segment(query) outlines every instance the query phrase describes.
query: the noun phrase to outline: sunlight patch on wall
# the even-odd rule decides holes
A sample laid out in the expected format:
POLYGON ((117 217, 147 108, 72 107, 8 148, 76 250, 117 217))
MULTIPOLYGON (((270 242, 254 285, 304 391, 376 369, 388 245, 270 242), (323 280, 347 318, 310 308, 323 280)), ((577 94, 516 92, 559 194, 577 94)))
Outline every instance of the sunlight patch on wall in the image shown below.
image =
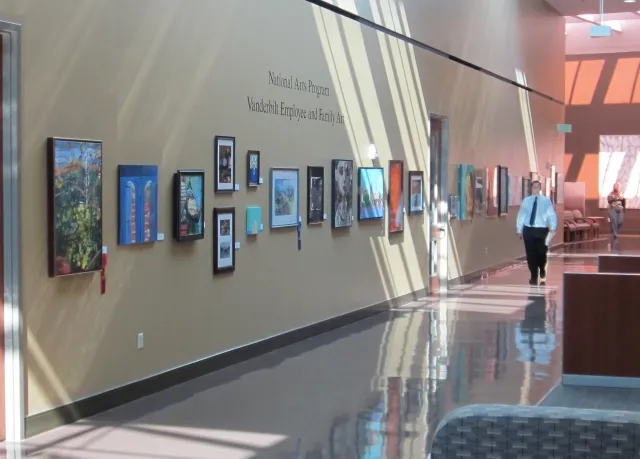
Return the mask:
POLYGON ((566 105, 590 105, 595 95, 595 91, 602 73, 604 62, 603 58, 596 60, 585 60, 579 61, 576 69, 575 76, 571 73, 566 73, 565 78, 573 77, 572 80, 570 98, 565 99, 566 105))
POLYGON ((636 93, 640 88, 636 88, 636 81, 638 77, 638 71, 640 64, 640 58, 622 58, 617 60, 614 72, 611 78, 604 100, 605 104, 630 104, 634 95, 634 88, 636 93))
MULTIPOLYGON (((533 123, 529 97, 529 93, 524 89, 518 88, 521 112, 521 113, 529 162, 531 172, 538 172, 538 161, 535 141, 533 123)), ((520 69, 515 69, 517 83, 527 87, 526 74, 520 69)))
POLYGON ((598 169, 599 173, 599 208, 608 208, 607 197, 612 190, 615 183, 619 184, 623 195, 626 199, 626 209, 640 209, 640 135, 632 136, 623 136, 612 135, 608 136, 600 136, 600 148, 598 169))

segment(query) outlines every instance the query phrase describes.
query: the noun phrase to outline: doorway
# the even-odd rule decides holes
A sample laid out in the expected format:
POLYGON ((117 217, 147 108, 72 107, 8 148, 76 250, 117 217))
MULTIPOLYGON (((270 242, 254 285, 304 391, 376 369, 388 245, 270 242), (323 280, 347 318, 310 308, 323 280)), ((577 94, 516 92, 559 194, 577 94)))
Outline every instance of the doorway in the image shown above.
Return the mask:
POLYGON ((430 247, 429 254, 429 294, 446 292, 448 284, 448 183, 448 118, 437 115, 431 114, 429 118, 430 151, 429 186, 430 247))

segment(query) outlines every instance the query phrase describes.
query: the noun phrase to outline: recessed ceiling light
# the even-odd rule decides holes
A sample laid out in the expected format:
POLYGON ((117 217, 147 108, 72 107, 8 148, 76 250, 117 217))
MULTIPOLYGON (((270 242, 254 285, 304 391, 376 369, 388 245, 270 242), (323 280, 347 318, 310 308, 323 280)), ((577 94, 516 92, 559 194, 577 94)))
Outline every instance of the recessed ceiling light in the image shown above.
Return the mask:
POLYGON ((636 3, 636 0, 623 0, 624 3, 636 3))

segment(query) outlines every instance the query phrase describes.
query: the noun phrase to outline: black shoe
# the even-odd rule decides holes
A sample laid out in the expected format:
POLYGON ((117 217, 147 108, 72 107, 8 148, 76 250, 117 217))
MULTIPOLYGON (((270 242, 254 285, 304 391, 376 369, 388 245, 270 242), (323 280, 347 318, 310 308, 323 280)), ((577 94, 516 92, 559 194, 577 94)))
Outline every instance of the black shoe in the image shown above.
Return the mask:
POLYGON ((541 277, 539 285, 546 285, 546 279, 542 278, 541 277))
POLYGON ((538 285, 538 281, 536 279, 532 279, 529 281, 529 285, 533 286, 537 286, 538 285))

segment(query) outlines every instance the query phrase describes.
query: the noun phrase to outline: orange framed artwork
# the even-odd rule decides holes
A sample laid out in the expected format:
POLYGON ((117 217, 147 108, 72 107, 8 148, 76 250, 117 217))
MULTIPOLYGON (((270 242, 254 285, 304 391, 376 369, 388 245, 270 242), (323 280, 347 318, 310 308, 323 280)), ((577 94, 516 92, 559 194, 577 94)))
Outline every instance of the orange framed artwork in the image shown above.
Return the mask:
POLYGON ((388 194, 389 216, 389 232, 390 234, 402 232, 404 229, 404 213, 403 190, 404 165, 402 160, 391 160, 389 163, 389 187, 388 194))

